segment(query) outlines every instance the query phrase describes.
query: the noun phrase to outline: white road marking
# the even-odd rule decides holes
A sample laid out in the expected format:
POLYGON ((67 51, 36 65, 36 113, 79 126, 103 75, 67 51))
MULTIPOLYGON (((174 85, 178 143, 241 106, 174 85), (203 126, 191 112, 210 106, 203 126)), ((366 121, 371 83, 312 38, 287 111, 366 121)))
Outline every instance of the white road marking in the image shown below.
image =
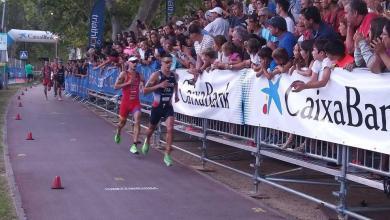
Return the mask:
POLYGON ((16 156, 21 157, 26 157, 26 154, 19 154, 16 156))
POLYGON ((104 190, 107 191, 148 191, 157 190, 160 188, 154 187, 113 187, 109 188, 105 188, 104 190))

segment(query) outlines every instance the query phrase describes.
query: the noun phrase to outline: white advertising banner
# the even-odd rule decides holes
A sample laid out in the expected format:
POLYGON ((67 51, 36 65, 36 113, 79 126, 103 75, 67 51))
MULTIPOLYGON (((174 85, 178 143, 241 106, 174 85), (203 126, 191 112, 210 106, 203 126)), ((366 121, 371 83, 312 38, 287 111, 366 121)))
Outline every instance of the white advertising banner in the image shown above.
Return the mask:
POLYGON ((13 29, 11 29, 8 33, 9 36, 16 42, 24 42, 43 43, 56 43, 58 40, 58 36, 48 31, 25 30, 13 29))
POLYGON ((216 70, 208 72, 204 72, 198 79, 195 85, 190 85, 189 80, 193 78, 193 75, 189 74, 186 69, 178 69, 176 72, 179 77, 178 83, 179 87, 179 95, 180 101, 174 104, 175 112, 196 117, 218 120, 232 123, 243 124, 241 98, 241 87, 242 83, 240 81, 241 75, 245 75, 246 70, 238 71, 226 71, 216 70))
POLYGON ((325 87, 318 89, 310 89, 297 93, 290 86, 294 80, 308 81, 308 79, 295 73, 291 76, 287 74, 277 75, 271 80, 261 77, 257 78, 251 69, 239 71, 215 71, 203 74, 194 87, 184 82, 192 77, 183 70, 179 70, 179 94, 181 101, 175 104, 175 111, 183 114, 228 122, 245 124, 271 128, 307 137, 356 147, 383 153, 390 154, 390 73, 375 74, 363 69, 357 69, 350 72, 337 68, 332 72, 331 79, 325 87), (202 106, 195 100, 201 98, 211 100, 202 106), (219 107, 211 104, 218 101, 219 107))

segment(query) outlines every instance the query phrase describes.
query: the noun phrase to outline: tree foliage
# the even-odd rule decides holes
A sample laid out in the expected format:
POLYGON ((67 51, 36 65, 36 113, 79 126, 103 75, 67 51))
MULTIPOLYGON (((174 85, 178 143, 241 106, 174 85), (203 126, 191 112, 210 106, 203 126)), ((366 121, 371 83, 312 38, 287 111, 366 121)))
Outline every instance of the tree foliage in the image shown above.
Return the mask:
MULTIPOLYGON (((6 25, 8 30, 13 28, 18 29, 45 30, 50 31, 60 36, 59 52, 61 57, 65 58, 70 48, 85 48, 88 43, 89 17, 94 4, 96 0, 7 0, 7 21, 6 25)), ((106 5, 111 7, 106 7, 105 40, 112 39, 113 34, 118 31, 128 29, 133 21, 137 14, 139 8, 147 6, 150 2, 146 0, 106 0, 106 5)), ((52 45, 18 43, 13 48, 13 57, 17 54, 16 52, 22 49, 26 49, 30 51, 30 57, 40 57, 44 56, 53 57, 54 53, 54 46, 52 45)), ((165 22, 165 0, 161 0, 160 6, 148 11, 149 15, 143 13, 137 16, 139 17, 154 15, 154 11, 158 12, 153 18, 152 26, 160 25, 165 22)), ((190 13, 190 9, 197 7, 201 4, 202 0, 194 0, 190 1, 182 0, 176 0, 176 14, 181 16, 190 13)))

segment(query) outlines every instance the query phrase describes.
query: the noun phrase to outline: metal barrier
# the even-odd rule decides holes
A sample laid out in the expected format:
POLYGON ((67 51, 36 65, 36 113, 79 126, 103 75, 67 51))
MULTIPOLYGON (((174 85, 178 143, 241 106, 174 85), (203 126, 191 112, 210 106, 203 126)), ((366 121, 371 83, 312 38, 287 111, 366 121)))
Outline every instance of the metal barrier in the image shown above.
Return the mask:
MULTIPOLYGON (((201 154, 200 156, 175 146, 179 150, 200 158, 204 168, 209 162, 253 178, 256 193, 259 188, 259 183, 263 182, 323 205, 334 210, 343 218, 347 215, 359 219, 369 219, 348 209, 346 204, 347 182, 351 181, 383 191, 390 195, 390 159, 388 155, 352 147, 309 138, 269 128, 234 124, 213 120, 206 119, 175 113, 175 130, 199 137, 202 141, 201 154), (330 183, 318 181, 308 181, 283 178, 276 178, 272 175, 268 175, 260 172, 261 160, 264 156, 334 176, 339 183, 339 191, 333 193, 338 199, 338 205, 332 204, 279 184, 278 181, 311 184, 320 184, 325 185, 330 183), (238 170, 215 161, 208 157, 208 141, 213 141, 251 152, 256 161, 253 165, 255 169, 253 174, 248 173, 238 170), (366 176, 371 173, 376 173, 382 175, 381 179, 371 179, 366 176), (359 171, 351 170, 351 166, 359 171)), ((96 73, 92 73, 89 77, 88 83, 77 86, 87 90, 87 102, 113 114, 117 114, 120 103, 118 93, 109 92, 96 86, 98 79, 96 73)), ((144 107, 143 112, 150 115, 150 97, 141 97, 144 107)), ((140 66, 138 70, 148 79, 154 68, 140 66)), ((77 96, 81 95, 80 90, 68 84, 66 88, 77 96)), ((155 134, 157 146, 161 141, 161 126, 155 134)), ((114 76, 119 73, 108 73, 114 76)), ((75 83, 69 79, 68 83, 75 83)), ((111 78, 111 82, 115 81, 111 78)), ((279 173, 285 173, 289 171, 279 173)))

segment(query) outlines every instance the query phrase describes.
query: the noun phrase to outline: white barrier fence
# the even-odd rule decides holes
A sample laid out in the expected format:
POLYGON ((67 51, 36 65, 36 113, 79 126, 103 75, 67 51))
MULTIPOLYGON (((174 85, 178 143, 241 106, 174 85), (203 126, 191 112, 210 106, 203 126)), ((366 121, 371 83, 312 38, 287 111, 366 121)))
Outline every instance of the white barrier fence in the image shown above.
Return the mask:
POLYGON ((308 81, 309 79, 295 73, 291 75, 285 74, 278 75, 272 81, 262 77, 257 78, 255 73, 251 68, 239 71, 217 70, 203 73, 194 86, 187 82, 193 76, 183 69, 176 70, 179 77, 179 92, 180 102, 174 104, 175 112, 195 117, 211 119, 230 123, 257 126, 274 129, 315 139, 351 146, 358 148, 386 154, 390 154, 390 73, 376 75, 364 69, 356 69, 352 73, 335 67, 327 85, 323 88, 305 90, 299 93, 294 92, 291 83, 296 80, 308 81))

